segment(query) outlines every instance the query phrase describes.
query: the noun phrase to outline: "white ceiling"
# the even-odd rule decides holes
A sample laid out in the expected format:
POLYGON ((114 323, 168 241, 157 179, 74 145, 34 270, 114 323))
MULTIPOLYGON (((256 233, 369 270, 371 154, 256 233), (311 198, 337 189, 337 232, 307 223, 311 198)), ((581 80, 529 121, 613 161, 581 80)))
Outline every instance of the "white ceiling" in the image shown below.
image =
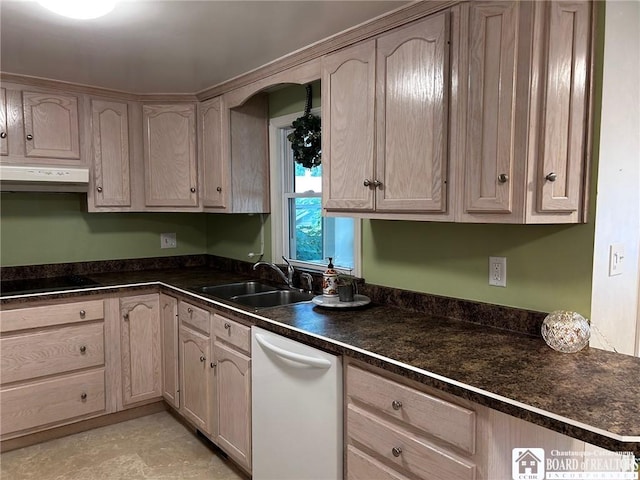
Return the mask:
POLYGON ((34 1, 0 0, 0 69, 4 72, 23 74, 121 90, 133 93, 195 93, 265 64, 286 54, 401 6, 407 0, 391 1, 252 1, 130 0, 120 2, 110 14, 100 19, 79 21, 65 18, 49 12, 34 1))

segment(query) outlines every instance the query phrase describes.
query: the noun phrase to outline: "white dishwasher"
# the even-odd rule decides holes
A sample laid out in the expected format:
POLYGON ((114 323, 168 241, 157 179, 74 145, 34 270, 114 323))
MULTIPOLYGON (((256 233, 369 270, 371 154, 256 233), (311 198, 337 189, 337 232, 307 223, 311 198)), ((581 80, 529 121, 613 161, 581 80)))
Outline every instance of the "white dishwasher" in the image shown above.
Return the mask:
POLYGON ((256 327, 252 327, 252 474, 253 480, 338 480, 343 478, 343 430, 342 365, 341 358, 256 327))

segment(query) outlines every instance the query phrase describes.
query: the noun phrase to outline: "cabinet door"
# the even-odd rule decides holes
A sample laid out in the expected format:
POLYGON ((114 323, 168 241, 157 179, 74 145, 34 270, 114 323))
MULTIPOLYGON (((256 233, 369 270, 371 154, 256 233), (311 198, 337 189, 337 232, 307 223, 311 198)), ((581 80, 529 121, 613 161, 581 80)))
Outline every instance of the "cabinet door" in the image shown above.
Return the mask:
POLYGON ((216 443, 238 462, 249 470, 251 465, 251 359, 227 346, 220 341, 216 341, 214 348, 214 358, 216 363, 215 374, 215 388, 214 415, 215 429, 214 434, 216 443))
POLYGON ((465 41, 468 52, 467 130, 466 139, 464 202, 465 213, 497 213, 508 214, 513 211, 515 149, 516 87, 516 76, 518 45, 517 41, 519 2, 514 1, 473 2, 469 5, 467 37, 465 41))
POLYGON ((195 106, 191 104, 177 104, 175 105, 143 105, 143 114, 145 177, 145 205, 150 206, 177 207, 194 207, 198 205, 196 151, 196 123, 195 106))
POLYGON ((207 434, 211 433, 209 426, 210 412, 210 354, 210 338, 192 330, 181 326, 179 333, 180 342, 179 349, 180 389, 180 412, 201 430, 207 434))
POLYGON ((228 167, 223 154, 222 115, 222 101, 220 96, 199 105, 199 128, 201 147, 201 154, 203 197, 203 207, 223 210, 227 208, 228 202, 228 167))
POLYGON ((359 210, 370 211, 374 209, 374 147, 375 143, 374 120, 375 90, 375 42, 371 40, 324 57, 322 61, 322 113, 323 133, 322 137, 323 189, 323 207, 327 210, 359 210))
POLYGON ((120 307, 122 323, 121 332, 123 405, 127 406, 139 402, 162 397, 161 354, 161 342, 158 293, 121 298, 120 307))
POLYGON ((131 206, 130 181, 130 168, 128 122, 128 107, 126 103, 95 100, 91 101, 92 121, 94 181, 94 202, 96 207, 108 207, 131 206))
POLYGON ((6 88, 0 88, 0 155, 8 155, 8 143, 7 138, 8 134, 7 127, 7 117, 6 94, 6 88))
POLYGON ((162 390, 165 401, 178 410, 180 405, 179 396, 179 373, 178 364, 179 340, 177 300, 169 295, 160 294, 160 312, 161 326, 162 348, 162 390))
POLYGON ((37 157, 67 159, 80 159, 78 112, 78 101, 77 96, 35 92, 23 91, 23 102, 25 133, 25 151, 27 157, 37 157))
POLYGON ((538 212, 575 212, 581 205, 586 145, 587 99, 590 35, 590 3, 571 1, 543 2, 543 17, 547 27, 544 31, 545 39, 538 39, 538 47, 546 46, 546 57, 539 65, 544 72, 539 73, 545 84, 542 111, 542 118, 538 159, 539 163, 536 178, 538 188, 537 199, 538 212))
POLYGON ((377 81, 377 138, 376 179, 381 182, 376 191, 376 210, 442 212, 446 210, 447 150, 448 63, 449 15, 447 11, 406 27, 402 27, 377 39, 376 77, 377 81))

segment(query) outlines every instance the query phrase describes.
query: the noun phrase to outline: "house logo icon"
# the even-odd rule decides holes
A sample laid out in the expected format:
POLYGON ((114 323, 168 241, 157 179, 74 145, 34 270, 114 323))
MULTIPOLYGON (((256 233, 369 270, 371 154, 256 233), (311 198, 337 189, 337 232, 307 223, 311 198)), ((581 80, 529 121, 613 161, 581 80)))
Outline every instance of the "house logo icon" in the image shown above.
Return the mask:
POLYGON ((545 454, 544 449, 540 448, 514 448, 512 451, 512 480, 544 480, 545 476, 544 460, 545 454))

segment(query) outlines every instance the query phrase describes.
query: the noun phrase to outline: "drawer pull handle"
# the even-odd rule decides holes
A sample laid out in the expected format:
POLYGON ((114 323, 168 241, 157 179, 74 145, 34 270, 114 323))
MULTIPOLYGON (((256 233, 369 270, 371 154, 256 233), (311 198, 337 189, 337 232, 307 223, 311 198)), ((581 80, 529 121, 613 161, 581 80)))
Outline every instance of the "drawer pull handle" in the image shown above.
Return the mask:
POLYGON ((87 349, 86 346, 83 345, 79 347, 81 348, 79 349, 81 354, 85 354, 87 349))
POLYGON ((393 447, 392 449, 392 453, 394 457, 398 457, 401 455, 402 451, 401 447, 393 447))
POLYGON ((87 393, 85 393, 83 392, 80 397, 81 397, 82 400, 86 400, 87 398, 87 393))
POLYGON ((203 362, 206 360, 205 356, 200 356, 200 361, 203 362))
POLYGON ((190 306, 187 310, 189 314, 192 314, 193 312, 193 310, 190 306))
POLYGON ((225 329, 229 330, 231 327, 231 325, 227 322, 225 322, 224 327, 225 329))
POLYGON ((401 409, 403 405, 401 401, 397 400, 394 400, 392 403, 392 408, 395 410, 399 410, 401 409))
POLYGON ((84 318, 86 315, 86 311, 84 310, 80 310, 79 314, 81 318, 84 318))

